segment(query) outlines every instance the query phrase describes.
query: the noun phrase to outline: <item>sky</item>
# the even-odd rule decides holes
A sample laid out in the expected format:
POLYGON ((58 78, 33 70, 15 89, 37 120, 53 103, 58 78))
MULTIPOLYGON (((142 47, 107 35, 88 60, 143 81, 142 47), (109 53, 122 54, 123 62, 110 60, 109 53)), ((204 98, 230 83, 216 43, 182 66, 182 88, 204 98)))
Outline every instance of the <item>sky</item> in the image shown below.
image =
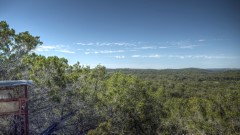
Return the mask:
POLYGON ((88 65, 92 68, 99 64, 106 66, 108 68, 125 68, 148 69, 162 69, 169 68, 173 69, 186 68, 240 68, 240 0, 0 0, 0 21, 4 20, 13 28, 18 32, 28 31, 35 36, 39 36, 43 44, 34 50, 38 54, 46 56, 55 56, 67 58, 70 65, 78 61, 84 65, 88 65))

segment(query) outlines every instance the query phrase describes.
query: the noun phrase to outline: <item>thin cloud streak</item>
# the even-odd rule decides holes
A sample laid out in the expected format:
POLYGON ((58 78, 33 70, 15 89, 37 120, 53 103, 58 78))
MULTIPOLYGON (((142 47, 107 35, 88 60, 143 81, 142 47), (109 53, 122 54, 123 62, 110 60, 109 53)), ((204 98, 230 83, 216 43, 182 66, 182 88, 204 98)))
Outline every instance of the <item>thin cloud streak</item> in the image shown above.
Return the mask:
POLYGON ((58 50, 65 47, 63 46, 65 45, 41 45, 43 46, 38 46, 35 50, 35 52, 45 52, 54 50, 58 50))
POLYGON ((162 55, 157 54, 153 55, 133 55, 130 57, 135 58, 168 58, 172 59, 170 58, 185 59, 234 59, 237 57, 225 56, 221 56, 223 55, 218 56, 204 55, 162 55))
POLYGON ((63 50, 54 50, 56 51, 64 53, 71 53, 71 54, 76 52, 65 49, 61 49, 63 50))
POLYGON ((76 52, 66 49, 66 46, 64 45, 43 45, 38 47, 35 49, 35 52, 42 52, 55 51, 65 53, 74 53, 76 52))
POLYGON ((177 48, 186 49, 192 49, 197 46, 199 45, 182 45, 177 48))
MULTIPOLYGON (((161 49, 168 48, 172 48, 187 49, 192 49, 201 45, 196 44, 196 40, 194 43, 194 41, 190 41, 186 40, 187 41, 176 41, 178 42, 174 41, 168 41, 164 43, 158 43, 159 45, 163 45, 157 48, 161 49)), ((204 41, 202 40, 198 40, 197 42, 201 41, 202 42, 204 41)))
MULTIPOLYGON (((137 42, 92 42, 82 43, 84 42, 75 43, 75 45, 85 46, 94 47, 127 47, 129 51, 130 50, 142 50, 159 49, 177 48, 182 49, 192 49, 201 45, 197 44, 196 45, 196 41, 192 41, 184 40, 182 41, 172 41, 170 42, 168 41, 164 43, 155 43, 137 42), (145 45, 148 44, 150 45, 145 45)), ((197 40, 197 42, 201 42, 206 41, 203 39, 199 39, 201 40, 197 40)), ((91 53, 90 51, 89 53, 91 53)))
POLYGON ((162 49, 171 48, 169 47, 165 46, 161 46, 157 48, 162 49))
POLYGON ((199 39, 198 42, 203 42, 207 40, 204 39, 199 39))
POLYGON ((43 52, 52 50, 58 48, 58 46, 50 45, 51 46, 43 45, 38 47, 34 50, 37 52, 43 52))
POLYGON ((126 57, 124 56, 114 56, 114 58, 119 59, 124 59, 126 57))
POLYGON ((126 51, 123 50, 105 50, 101 51, 88 51, 84 53, 88 55, 89 54, 107 54, 118 53, 122 53, 126 51))
POLYGON ((220 56, 222 55, 218 56, 204 55, 169 55, 166 57, 170 58, 174 58, 185 59, 233 59, 236 57, 224 56, 220 56))
POLYGON ((137 58, 159 58, 163 56, 156 54, 152 55, 133 55, 130 57, 137 58))
POLYGON ((86 46, 99 46, 97 47, 106 46, 136 46, 138 45, 135 45, 139 43, 134 43, 120 42, 97 42, 93 43, 95 42, 84 43, 78 42, 80 43, 76 43, 77 45, 86 46))
POLYGON ((155 49, 157 47, 149 46, 142 46, 144 47, 133 48, 137 50, 142 50, 155 49))

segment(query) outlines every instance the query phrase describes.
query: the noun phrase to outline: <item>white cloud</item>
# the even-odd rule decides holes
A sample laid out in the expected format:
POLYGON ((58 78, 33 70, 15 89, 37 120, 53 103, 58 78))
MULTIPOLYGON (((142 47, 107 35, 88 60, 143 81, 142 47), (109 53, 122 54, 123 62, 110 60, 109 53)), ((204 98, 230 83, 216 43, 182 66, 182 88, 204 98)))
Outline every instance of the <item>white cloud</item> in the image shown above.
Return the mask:
POLYGON ((41 52, 53 50, 60 47, 61 46, 55 45, 41 45, 43 46, 38 46, 35 51, 37 52, 41 52))
POLYGON ((137 46, 135 44, 123 42, 116 42, 111 44, 114 44, 112 45, 123 46, 137 46))
POLYGON ((84 53, 87 54, 107 54, 118 53, 122 53, 126 51, 122 50, 103 50, 101 51, 88 51, 84 53))
POLYGON ((126 51, 123 50, 114 50, 116 51, 108 50, 104 50, 106 51, 101 51, 99 52, 103 54, 114 53, 121 53, 126 51))
POLYGON ((170 48, 166 46, 161 46, 157 48, 163 49, 170 48))
POLYGON ((180 45, 179 48, 184 49, 191 49, 199 45, 180 45))
POLYGON ((186 57, 187 56, 175 55, 168 55, 167 58, 174 58, 185 59, 186 57))
POLYGON ((76 53, 73 51, 71 51, 65 48, 67 47, 64 45, 43 45, 38 47, 35 49, 35 52, 45 52, 52 51, 56 51, 64 53, 76 53))
POLYGON ((64 53, 74 53, 76 52, 65 49, 62 49, 58 50, 54 50, 56 51, 64 53))
POLYGON ((124 59, 126 57, 124 56, 113 56, 117 59, 124 59))
POLYGON ((223 55, 216 56, 206 55, 162 55, 156 54, 154 55, 133 55, 130 57, 135 58, 168 58, 173 59, 171 58, 182 59, 232 59, 236 57, 223 56, 223 55))
POLYGON ((134 44, 138 44, 136 43, 119 42, 94 42, 84 43, 80 42, 75 44, 78 44, 76 45, 87 46, 100 46, 98 47, 103 46, 137 46, 134 44))
POLYGON ((64 45, 41 45, 43 46, 38 46, 35 50, 35 52, 40 52, 53 51, 61 49, 65 47, 64 45))
POLYGON ((94 45, 94 43, 84 43, 78 42, 80 43, 76 43, 77 45, 88 46, 94 45))
POLYGON ((160 58, 161 56, 157 54, 153 55, 150 55, 146 57, 153 58, 160 58))
POLYGON ((145 50, 150 49, 154 49, 156 47, 148 46, 142 46, 144 47, 134 48, 136 49, 140 49, 145 50))
POLYGON ((171 58, 186 59, 231 59, 235 57, 224 56, 222 55, 217 56, 205 55, 169 55, 166 57, 171 58))
POLYGON ((218 56, 204 55, 195 55, 197 56, 193 56, 193 58, 197 58, 210 59, 232 59, 235 57, 227 56, 220 55, 218 56))
POLYGON ((143 57, 140 55, 133 55, 130 57, 136 58, 143 57))
MULTIPOLYGON (((182 40, 184 41, 169 41, 162 43, 153 43, 155 44, 162 45, 158 47, 156 46, 143 46, 143 45, 148 43, 140 42, 92 42, 82 43, 84 42, 75 43, 75 44, 83 46, 93 46, 100 47, 104 46, 109 47, 116 47, 114 46, 123 47, 131 47, 130 49, 142 50, 151 49, 160 49, 173 48, 171 47, 176 48, 187 49, 191 49, 200 45, 194 45, 193 43, 197 41, 192 42, 194 41, 182 40), (133 48, 134 47, 136 48, 133 48)), ((198 42, 202 42, 206 40, 203 39, 199 39, 198 42)))
POLYGON ((137 58, 159 58, 163 56, 156 54, 152 55, 133 55, 130 57, 137 58))
POLYGON ((199 39, 198 42, 203 42, 207 40, 204 39, 199 39))
MULTIPOLYGON (((178 42, 174 41, 170 41, 172 42, 168 41, 164 43, 158 43, 163 46, 159 47, 160 49, 167 48, 171 48, 169 47, 173 48, 188 49, 192 49, 198 46, 201 46, 199 45, 195 45, 193 41, 184 40, 182 41, 176 41, 178 42)), ((203 41, 202 39, 201 41, 203 41)))

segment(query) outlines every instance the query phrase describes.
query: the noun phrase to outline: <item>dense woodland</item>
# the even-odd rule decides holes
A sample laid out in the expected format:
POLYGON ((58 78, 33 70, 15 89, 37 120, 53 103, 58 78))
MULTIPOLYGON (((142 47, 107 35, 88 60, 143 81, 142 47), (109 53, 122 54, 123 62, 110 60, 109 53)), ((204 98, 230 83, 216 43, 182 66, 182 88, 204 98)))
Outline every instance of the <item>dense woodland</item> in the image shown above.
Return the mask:
MULTIPOLYGON (((48 57, 35 54, 33 51, 36 47, 42 44, 39 37, 33 36, 28 32, 17 33, 9 27, 5 20, 0 23, 0 80, 33 80, 34 85, 29 92, 29 120, 30 134, 91 134, 147 134, 151 135, 158 134, 240 134, 240 70, 220 69, 222 70, 187 69, 145 70, 123 69, 107 69, 103 66, 98 66, 92 69, 87 66, 82 66, 79 62, 73 65, 69 65, 67 59, 54 56, 48 57)), ((6 119, 2 117, 0 120, 0 134, 12 134, 11 130, 14 125, 11 118, 6 119)))

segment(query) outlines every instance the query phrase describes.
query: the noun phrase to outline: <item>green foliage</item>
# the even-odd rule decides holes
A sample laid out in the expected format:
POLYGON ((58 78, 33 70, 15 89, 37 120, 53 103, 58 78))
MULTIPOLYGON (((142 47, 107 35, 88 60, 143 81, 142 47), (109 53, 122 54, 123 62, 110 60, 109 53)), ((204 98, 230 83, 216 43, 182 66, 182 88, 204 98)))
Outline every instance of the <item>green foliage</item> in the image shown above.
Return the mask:
POLYGON ((8 24, 4 21, 0 21, 0 80, 13 79, 18 79, 17 73, 21 71, 21 61, 24 56, 28 54, 39 45, 43 44, 40 40, 40 37, 36 36, 32 36, 29 32, 23 32, 16 34, 14 29, 10 29, 8 24))
POLYGON ((163 107, 155 112, 161 112, 159 128, 157 129, 157 133, 162 134, 239 134, 240 130, 240 110, 239 103, 240 96, 239 92, 240 92, 239 82, 240 78, 239 70, 221 70, 217 71, 211 70, 186 69, 182 70, 123 70, 121 71, 127 74, 133 74, 147 81, 151 85, 151 89, 147 91, 153 99, 151 103, 155 105, 154 110, 159 106, 163 107))

